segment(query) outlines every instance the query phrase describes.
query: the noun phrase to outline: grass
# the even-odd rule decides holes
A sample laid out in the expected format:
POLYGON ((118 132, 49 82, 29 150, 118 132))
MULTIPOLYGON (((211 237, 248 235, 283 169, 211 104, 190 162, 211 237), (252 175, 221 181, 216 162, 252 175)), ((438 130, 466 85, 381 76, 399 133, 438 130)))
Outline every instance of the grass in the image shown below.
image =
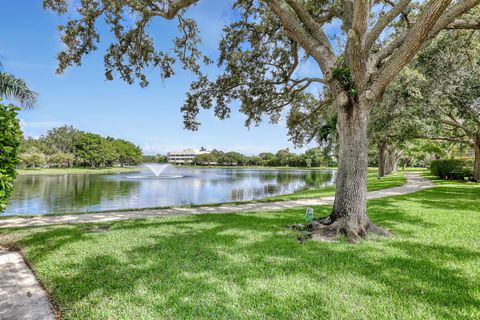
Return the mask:
MULTIPOLYGON (((380 178, 377 177, 377 173, 374 173, 372 169, 368 176, 368 191, 374 191, 382 189, 396 187, 401 186, 406 183, 406 179, 404 174, 400 172, 393 174, 380 178)), ((265 199, 265 200, 270 201, 275 201, 292 200, 312 198, 331 196, 335 194, 335 186, 325 187, 326 188, 301 190, 292 194, 278 196, 265 199)))
POLYGON ((426 173, 431 171, 427 168, 419 167, 408 167, 404 169, 398 169, 402 172, 417 172, 426 173))
MULTIPOLYGON (((391 239, 371 239, 354 246, 345 242, 325 243, 309 241, 299 245, 296 232, 282 226, 303 222, 304 212, 302 208, 275 212, 154 218, 102 224, 69 225, 1 231, 0 244, 8 245, 15 244, 21 248, 42 282, 52 293, 54 301, 62 312, 62 319, 480 319, 480 241, 478 235, 480 228, 480 184, 449 182, 439 182, 436 187, 412 194, 369 201, 369 214, 374 222, 391 230, 395 236, 391 239)), ((316 215, 325 215, 330 210, 329 206, 315 207, 316 215)))
POLYGON ((142 169, 131 167, 111 167, 109 168, 48 168, 26 169, 19 169, 18 172, 19 175, 59 175, 94 174, 111 174, 131 172, 137 172, 142 169))

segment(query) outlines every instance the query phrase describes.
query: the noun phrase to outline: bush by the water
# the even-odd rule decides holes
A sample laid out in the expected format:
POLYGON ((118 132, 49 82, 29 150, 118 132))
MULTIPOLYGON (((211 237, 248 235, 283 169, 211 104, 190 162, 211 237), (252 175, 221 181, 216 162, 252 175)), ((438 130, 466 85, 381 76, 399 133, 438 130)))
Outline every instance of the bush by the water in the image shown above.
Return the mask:
POLYGON ((473 163, 471 160, 457 159, 445 159, 443 160, 433 160, 430 165, 430 169, 432 174, 437 176, 442 179, 461 180, 468 178, 473 177, 473 163))
POLYGON ((18 108, 12 105, 6 105, 0 104, 0 213, 4 210, 13 188, 13 184, 16 176, 16 168, 19 162, 18 159, 18 150, 22 135, 17 114, 18 108))

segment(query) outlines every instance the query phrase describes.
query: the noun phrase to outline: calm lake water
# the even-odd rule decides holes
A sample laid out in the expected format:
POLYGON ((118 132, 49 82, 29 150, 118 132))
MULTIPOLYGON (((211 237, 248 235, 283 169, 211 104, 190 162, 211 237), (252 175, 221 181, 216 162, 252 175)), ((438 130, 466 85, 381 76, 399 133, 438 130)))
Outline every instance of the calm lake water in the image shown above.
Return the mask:
POLYGON ((74 213, 131 208, 139 208, 178 205, 197 204, 259 199, 272 196, 291 193, 305 188, 333 186, 336 179, 336 172, 332 170, 274 169, 202 169, 176 168, 172 167, 162 172, 172 178, 155 178, 148 169, 140 173, 131 173, 104 175, 44 175, 18 176, 14 191, 6 211, 1 215, 11 215, 57 213, 74 213))

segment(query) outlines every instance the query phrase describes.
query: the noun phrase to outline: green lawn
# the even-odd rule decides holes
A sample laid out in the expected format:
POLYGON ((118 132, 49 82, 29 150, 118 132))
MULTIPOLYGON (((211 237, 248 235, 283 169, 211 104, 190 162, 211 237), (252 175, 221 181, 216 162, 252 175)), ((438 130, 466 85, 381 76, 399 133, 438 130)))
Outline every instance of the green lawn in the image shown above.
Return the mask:
POLYGON ((28 169, 19 169, 18 172, 19 175, 55 175, 78 174, 111 174, 131 172, 137 172, 142 169, 131 167, 111 167, 109 168, 50 168, 28 169))
MULTIPOLYGON (((336 186, 329 186, 329 187, 300 190, 291 194, 288 194, 249 201, 240 201, 226 202, 230 204, 259 203, 283 201, 305 199, 315 198, 335 195, 336 186)), ((372 191, 389 188, 401 186, 406 183, 406 178, 403 172, 400 172, 380 178, 377 177, 376 169, 369 169, 368 178, 368 191, 372 191)), ((210 206, 218 206, 226 204, 227 203, 210 203, 208 204, 189 205, 189 207, 210 206)), ((146 210, 153 209, 151 208, 146 208, 146 210)))
MULTIPOLYGON (((329 187, 300 190, 291 194, 289 194, 271 197, 250 201, 240 201, 228 202, 228 204, 258 203, 271 202, 294 200, 315 198, 335 195, 336 186, 329 186, 329 187)), ((403 172, 398 172, 394 174, 391 174, 381 178, 378 177, 376 168, 369 168, 368 179, 368 191, 372 191, 389 188, 403 186, 406 182, 406 178, 403 172)), ((226 203, 211 203, 207 206, 216 206, 223 205, 226 203)), ((205 206, 205 204, 200 204, 198 205, 189 205, 192 207, 205 206)))
MULTIPOLYGON (((401 186, 406 183, 406 178, 402 172, 395 173, 381 178, 378 178, 377 174, 375 170, 369 170, 368 179, 368 190, 371 191, 401 186)), ((330 186, 332 187, 328 187, 317 189, 309 189, 296 192, 292 194, 285 195, 263 199, 263 201, 293 200, 299 199, 310 198, 314 198, 335 195, 335 186, 330 186)))
POLYGON ((427 168, 415 167, 408 167, 404 170, 400 168, 399 171, 404 172, 417 172, 426 173, 431 171, 427 168))
MULTIPOLYGON (((413 194, 369 201, 369 212, 374 222, 391 230, 395 236, 391 239, 368 240, 359 244, 307 242, 299 244, 296 232, 282 226, 303 222, 304 209, 285 210, 281 212, 171 217, 134 220, 97 225, 72 225, 1 231, 0 244, 16 244, 21 247, 43 283, 53 294, 54 300, 61 310, 63 319, 480 319, 480 184, 441 182, 437 187, 413 194)), ((316 207, 316 215, 326 215, 330 207, 316 207)))

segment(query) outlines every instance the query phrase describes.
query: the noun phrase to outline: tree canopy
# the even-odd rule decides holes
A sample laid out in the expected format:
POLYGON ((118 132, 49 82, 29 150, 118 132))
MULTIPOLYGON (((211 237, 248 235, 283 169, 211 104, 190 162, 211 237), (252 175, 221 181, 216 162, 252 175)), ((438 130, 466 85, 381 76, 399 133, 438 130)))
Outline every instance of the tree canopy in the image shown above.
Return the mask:
POLYGON ((430 139, 448 141, 467 145, 475 151, 474 177, 476 181, 480 181, 480 34, 463 32, 448 33, 437 39, 428 49, 421 53, 415 63, 417 68, 427 80, 425 91, 425 96, 419 117, 429 125, 423 137, 430 139))
POLYGON ((121 139, 116 139, 109 137, 103 137, 97 134, 80 131, 71 126, 65 126, 54 128, 50 130, 44 135, 36 139, 30 137, 23 140, 20 146, 20 150, 21 166, 28 168, 33 168, 42 166, 57 167, 88 166, 94 167, 103 166, 112 166, 117 163, 121 166, 139 164, 142 160, 142 150, 134 144, 128 141, 121 139))
MULTIPOLYGON (((196 22, 188 16, 188 9, 200 0, 116 0, 112 1, 86 0, 77 8, 79 18, 70 20, 60 28, 65 49, 58 55, 59 64, 57 72, 61 73, 71 65, 80 65, 84 56, 97 49, 101 37, 96 22, 102 17, 112 28, 114 39, 105 52, 105 77, 111 81, 115 75, 132 84, 137 78, 142 86, 148 85, 147 70, 157 67, 163 79, 175 75, 174 67, 177 62, 197 75, 197 80, 193 82, 183 107, 186 128, 198 129, 196 117, 200 108, 213 108, 219 118, 229 117, 231 101, 241 101, 241 111, 247 115, 247 124, 259 123, 264 115, 268 115, 271 121, 278 121, 282 110, 289 105, 293 114, 304 113, 310 115, 320 111, 319 101, 327 100, 340 94, 353 95, 365 94, 372 99, 380 99, 386 87, 419 50, 443 29, 479 29, 478 16, 468 12, 480 2, 475 0, 451 1, 422 1, 402 0, 396 1, 306 0, 237 0, 232 2, 236 17, 225 29, 219 47, 220 53, 218 62, 223 71, 216 79, 210 80, 201 70, 202 64, 213 62, 199 51, 200 36, 196 22), (157 49, 148 27, 154 18, 177 21, 179 32, 174 38, 172 51, 157 49), (309 58, 319 63, 318 77, 298 77, 296 71, 309 58), (347 40, 335 44, 324 28, 339 23, 338 37, 347 40), (324 88, 319 96, 312 96, 308 90, 316 85, 324 88), (135 14, 135 23, 126 20, 126 14, 135 14)), ((44 6, 61 14, 67 13, 69 8, 68 0, 44 0, 44 6)))

